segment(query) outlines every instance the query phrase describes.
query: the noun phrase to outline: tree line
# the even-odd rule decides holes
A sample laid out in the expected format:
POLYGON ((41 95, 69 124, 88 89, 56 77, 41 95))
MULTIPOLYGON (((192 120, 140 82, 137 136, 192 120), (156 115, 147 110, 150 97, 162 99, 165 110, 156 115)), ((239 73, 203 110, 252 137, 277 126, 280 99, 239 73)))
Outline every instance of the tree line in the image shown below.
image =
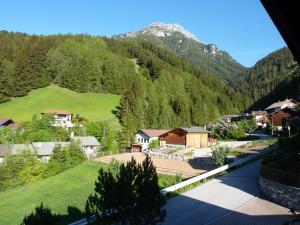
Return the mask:
POLYGON ((249 105, 250 100, 241 95, 207 72, 189 63, 171 51, 157 46, 149 42, 140 40, 118 40, 111 38, 92 37, 87 35, 70 35, 32 36, 21 33, 14 33, 3 31, 0 34, 0 101, 7 101, 12 97, 24 96, 32 89, 43 87, 53 83, 80 92, 102 92, 122 95, 119 109, 115 112, 129 136, 137 130, 144 127, 157 128, 170 128, 178 126, 204 125, 209 121, 216 120, 220 115, 241 112, 249 105))

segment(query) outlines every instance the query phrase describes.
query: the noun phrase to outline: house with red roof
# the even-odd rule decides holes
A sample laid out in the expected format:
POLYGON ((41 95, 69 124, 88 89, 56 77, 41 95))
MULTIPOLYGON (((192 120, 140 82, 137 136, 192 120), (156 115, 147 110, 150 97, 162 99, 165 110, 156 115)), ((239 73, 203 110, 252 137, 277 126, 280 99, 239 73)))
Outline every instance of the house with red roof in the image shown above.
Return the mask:
POLYGON ((63 127, 68 129, 69 128, 74 126, 74 124, 72 122, 72 118, 73 114, 70 112, 65 110, 57 109, 46 109, 41 113, 42 117, 44 115, 52 115, 54 119, 52 126, 58 126, 63 127))

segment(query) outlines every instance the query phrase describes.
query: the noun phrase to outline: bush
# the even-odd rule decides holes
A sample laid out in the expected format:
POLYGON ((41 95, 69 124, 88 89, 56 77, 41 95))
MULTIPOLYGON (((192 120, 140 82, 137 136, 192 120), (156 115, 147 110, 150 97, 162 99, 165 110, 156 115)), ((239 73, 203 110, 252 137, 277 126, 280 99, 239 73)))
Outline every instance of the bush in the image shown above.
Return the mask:
POLYGON ((27 216, 25 214, 25 216, 22 223, 19 225, 52 225, 56 224, 59 218, 59 216, 52 214, 51 210, 47 207, 44 206, 42 202, 41 205, 36 207, 35 210, 35 212, 33 212, 27 216))
POLYGON ((152 140, 149 144, 149 148, 152 149, 156 148, 156 147, 160 146, 160 141, 158 140, 152 140))
POLYGON ((46 170, 46 164, 38 160, 36 154, 28 150, 24 150, 19 153, 14 155, 10 154, 5 156, 5 162, 0 165, 0 190, 4 190, 13 187, 35 181, 43 178, 44 174, 46 170))
POLYGON ((226 158, 229 152, 229 148, 226 146, 216 146, 218 147, 214 147, 212 153, 212 158, 213 162, 216 167, 219 167, 224 165, 226 161, 226 158))
POLYGON ((79 142, 72 140, 68 145, 63 147, 60 145, 55 146, 55 147, 49 161, 48 165, 49 171, 49 175, 56 174, 74 166, 78 165, 87 159, 87 158, 81 147, 79 142))
POLYGON ((238 139, 243 138, 246 136, 243 128, 234 123, 227 123, 229 124, 222 123, 218 123, 213 125, 209 128, 212 132, 212 135, 214 138, 227 140, 230 139, 238 139))

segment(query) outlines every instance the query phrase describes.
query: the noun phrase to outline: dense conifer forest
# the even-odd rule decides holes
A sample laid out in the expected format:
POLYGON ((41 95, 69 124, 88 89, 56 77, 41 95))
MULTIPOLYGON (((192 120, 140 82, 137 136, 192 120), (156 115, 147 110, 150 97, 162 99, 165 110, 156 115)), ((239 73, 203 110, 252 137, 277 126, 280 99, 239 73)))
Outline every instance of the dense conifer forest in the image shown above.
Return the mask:
POLYGON ((128 135, 140 128, 170 128, 180 126, 204 125, 208 122, 216 120, 222 115, 243 112, 253 105, 260 106, 259 100, 264 98, 274 101, 269 95, 279 88, 282 95, 276 98, 292 97, 287 90, 292 85, 293 89, 299 90, 299 71, 289 50, 285 48, 274 53, 258 62, 254 67, 250 68, 244 76, 235 77, 234 84, 230 86, 213 74, 195 64, 190 63, 169 49, 160 46, 146 40, 136 39, 127 40, 123 39, 95 37, 84 35, 62 35, 40 36, 1 31, 0 36, 0 102, 9 101, 11 97, 26 96, 30 90, 47 86, 53 83, 78 92, 96 92, 109 93, 121 95, 121 102, 116 114, 128 135), (285 82, 284 86, 280 86, 281 82, 285 82))
POLYGON ((0 86, 1 102, 9 101, 9 98, 27 95, 30 90, 47 86, 52 83, 80 92, 102 92, 122 95, 120 108, 116 113, 124 126, 130 132, 142 127, 167 128, 179 126, 202 125, 211 120, 215 120, 222 114, 241 112, 248 106, 240 95, 222 81, 205 72, 198 69, 171 51, 142 40, 131 40, 126 41, 81 35, 32 36, 21 33, 13 33, 2 31, 0 35, 0 86))

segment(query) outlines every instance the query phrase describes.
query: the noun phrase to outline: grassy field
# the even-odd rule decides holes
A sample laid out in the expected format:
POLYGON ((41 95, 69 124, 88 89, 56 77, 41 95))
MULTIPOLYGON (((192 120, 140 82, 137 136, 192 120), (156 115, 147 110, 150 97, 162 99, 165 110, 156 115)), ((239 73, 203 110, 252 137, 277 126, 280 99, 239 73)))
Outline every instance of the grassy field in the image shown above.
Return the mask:
POLYGON ((53 85, 47 87, 34 90, 31 91, 27 96, 15 98, 8 102, 0 104, 0 117, 8 117, 17 122, 23 122, 30 121, 34 113, 38 114, 45 109, 62 109, 70 111, 75 115, 77 114, 89 120, 108 120, 112 126, 119 127, 119 122, 112 112, 112 110, 115 110, 120 100, 120 96, 108 94, 94 93, 78 93, 65 88, 63 88, 53 85))
MULTIPOLYGON (((97 172, 101 166, 107 167, 107 165, 99 162, 87 161, 80 165, 57 175, 39 181, 2 192, 0 192, 0 225, 13 225, 20 224, 25 214, 28 214, 33 211, 36 205, 42 202, 49 206, 53 212, 61 214, 61 224, 66 224, 70 222, 75 221, 83 216, 81 212, 84 208, 87 197, 93 192, 94 187, 94 183, 97 177, 97 172)), ((163 175, 159 175, 160 186, 163 187, 168 186, 175 183, 175 177, 163 175)))

